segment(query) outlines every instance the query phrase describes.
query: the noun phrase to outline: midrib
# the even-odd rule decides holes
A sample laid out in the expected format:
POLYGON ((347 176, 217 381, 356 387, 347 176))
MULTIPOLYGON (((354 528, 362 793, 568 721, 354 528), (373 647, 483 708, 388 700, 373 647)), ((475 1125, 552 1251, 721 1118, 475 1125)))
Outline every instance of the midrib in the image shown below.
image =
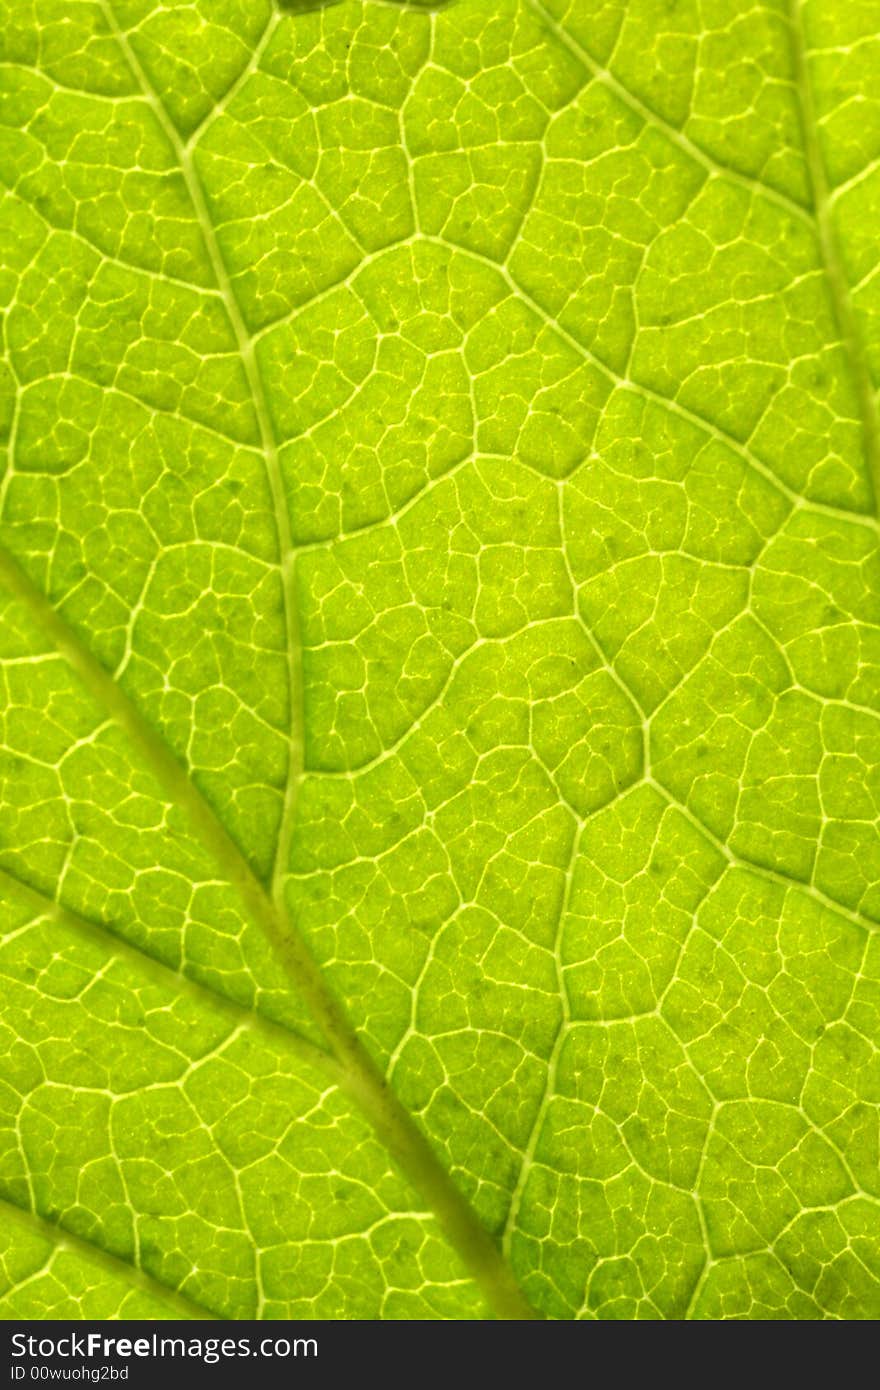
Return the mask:
POLYGON ((92 695, 124 731, 173 802, 182 810, 224 877, 237 892, 248 914, 262 929, 291 982, 316 1019, 339 1066, 338 1084, 360 1109, 395 1162, 433 1212, 441 1229, 497 1316, 508 1321, 539 1317, 526 1301, 499 1249, 436 1155, 430 1143, 392 1091, 327 982, 287 910, 283 895, 283 876, 302 768, 303 734, 301 652, 290 527, 270 412, 249 336, 221 254, 196 167, 116 20, 108 0, 100 0, 105 19, 178 159, 228 313, 250 389, 274 502, 284 585, 291 705, 291 755, 284 812, 270 895, 256 877, 247 860, 158 731, 149 723, 8 552, 0 551, 0 576, 14 595, 24 603, 92 695))
POLYGON ((819 137, 818 121, 809 70, 808 53, 804 29, 802 0, 789 0, 789 28, 797 103, 811 189, 814 216, 823 269, 828 287, 836 326, 847 361, 859 411, 867 480, 871 492, 873 508, 876 515, 880 502, 880 413, 863 343, 853 305, 833 217, 832 199, 819 137))
POLYGON ((395 1162, 433 1212, 448 1239, 499 1318, 523 1321, 537 1316, 525 1300, 508 1265, 478 1217, 440 1163, 429 1142, 388 1086, 387 1081, 364 1047, 296 928, 266 893, 237 846, 163 740, 6 550, 0 547, 0 581, 25 606, 89 692, 123 730, 173 803, 185 813, 194 832, 213 858, 223 876, 237 892, 246 911, 262 929, 287 976, 318 1022, 339 1068, 337 1084, 360 1109, 395 1162))
MULTIPOLYGON (((327 998, 319 1008, 309 1000, 325 1029, 345 1025, 339 1038, 327 1031, 338 1057, 345 1059, 345 1046, 354 1047, 368 1067, 346 1077, 351 1095, 365 1082, 369 1097, 358 1101, 375 1125, 376 1086, 385 1087, 340 1007, 331 997, 314 962, 292 966, 299 953, 275 936, 296 938, 295 928, 284 919, 281 890, 295 811, 296 791, 302 776, 303 742, 301 654, 291 532, 270 411, 250 338, 223 262, 196 167, 104 0, 106 16, 179 160, 234 333, 252 397, 273 501, 283 574, 291 703, 290 764, 273 884, 274 903, 269 900, 241 854, 159 736, 146 723, 36 589, 25 597, 19 585, 23 577, 15 563, 0 559, 0 572, 18 571, 11 586, 46 618, 46 608, 56 617, 49 625, 58 646, 80 677, 141 748, 160 780, 184 809, 252 913, 264 924, 296 985, 309 998, 312 970, 327 998), (322 1007, 332 1011, 323 1019, 322 1007)), ((820 146, 799 0, 789 0, 791 39, 798 101, 819 244, 837 328, 858 400, 868 480, 876 508, 880 493, 880 417, 834 226, 830 192, 820 146)), ((62 1231, 64 1241, 85 1246, 91 1255, 136 1273, 131 1265, 62 1231)), ((495 1295, 483 1273, 476 1274, 494 1305, 495 1295)), ((32 1220, 58 1237, 59 1229, 35 1216, 32 1220)), ((195 1303, 189 1316, 213 1316, 195 1303)), ((424 1145, 424 1139, 407 1115, 406 1120, 424 1145)), ((159 1284, 166 1296, 181 1297, 159 1284)), ((483 1231, 469 1207, 470 1221, 483 1231)), ((464 1254, 460 1237, 451 1241, 464 1254)), ((532 1316, 530 1309, 513 1315, 532 1316)))

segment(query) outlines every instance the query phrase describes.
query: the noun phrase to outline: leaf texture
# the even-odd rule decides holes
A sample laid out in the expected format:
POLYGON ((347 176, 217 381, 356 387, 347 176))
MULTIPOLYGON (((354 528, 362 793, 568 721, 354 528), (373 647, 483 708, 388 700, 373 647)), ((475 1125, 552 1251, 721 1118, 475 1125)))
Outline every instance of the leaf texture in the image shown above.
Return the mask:
POLYGON ((2 0, 0 118, 3 474, 0 490, 0 971, 0 1229, 3 1317, 811 1319, 880 1317, 880 677, 877 376, 880 366, 879 0, 463 0, 445 9, 372 0, 309 8, 252 0, 2 0))

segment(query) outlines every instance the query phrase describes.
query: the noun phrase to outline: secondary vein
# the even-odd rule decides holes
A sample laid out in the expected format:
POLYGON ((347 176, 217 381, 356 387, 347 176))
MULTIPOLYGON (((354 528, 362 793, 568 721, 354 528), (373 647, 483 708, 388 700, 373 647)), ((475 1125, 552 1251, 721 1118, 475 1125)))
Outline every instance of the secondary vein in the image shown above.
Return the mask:
MULTIPOLYGON (((0 550, 0 580, 27 608, 92 695, 128 736, 173 802, 186 814, 191 826, 266 937, 293 986, 307 1004, 340 1067, 339 1084, 366 1117, 393 1160, 429 1204, 445 1234, 496 1315, 509 1321, 537 1318, 493 1239, 439 1160, 427 1138, 393 1092, 338 1001, 288 911, 281 889, 284 859, 277 859, 270 893, 257 878, 244 855, 164 739, 117 684, 9 552, 0 550)), ((251 391, 275 506, 279 545, 285 574, 284 585, 292 707, 299 709, 291 731, 291 763, 278 851, 286 856, 285 836, 290 836, 302 763, 302 690, 299 637, 290 527, 271 416, 251 343, 221 255, 197 170, 106 0, 100 0, 103 14, 148 102, 177 155, 229 315, 251 391)))
POLYGON ((720 161, 650 107, 589 53, 554 17, 540 0, 526 0, 527 4, 562 45, 573 55, 595 80, 604 86, 635 113, 645 124, 659 130, 671 142, 714 177, 722 178, 766 199, 800 221, 805 221, 809 216, 809 211, 785 193, 720 161))
POLYGON ((48 1241, 56 1252, 67 1249, 101 1267, 116 1278, 122 1275, 136 1287, 154 1298, 158 1297, 181 1318, 188 1320, 222 1320, 217 1314, 176 1288, 151 1275, 121 1255, 117 1255, 82 1236, 76 1234, 61 1225, 19 1205, 6 1196, 0 1196, 0 1202, 7 1220, 48 1241))
MULTIPOLYGON (((272 500, 281 575, 289 697, 288 766, 284 799, 273 867, 272 890, 277 903, 281 903, 300 786, 303 777, 304 729, 302 646, 296 590, 295 553, 279 457, 279 447, 253 343, 219 245, 202 182, 195 163, 193 144, 184 142, 121 27, 108 0, 101 0, 102 10, 132 74, 176 156, 193 207, 244 370, 256 418, 266 475, 272 500)), ((263 37, 274 30, 274 24, 269 23, 263 37)))
POLYGON ((433 1151, 426 1137, 389 1087, 388 1082, 365 1047, 288 913, 265 891, 240 850, 164 740, 78 637, 8 551, 0 549, 0 581, 28 610, 88 690, 127 735, 170 798, 186 815, 192 828, 226 880, 235 888, 248 915, 260 926, 284 971, 319 1025, 340 1068, 339 1085, 361 1110, 393 1159, 431 1207, 447 1237, 498 1316, 508 1320, 527 1320, 537 1316, 525 1299, 498 1247, 433 1151))
POLYGON ((305 1062, 329 1073, 332 1080, 338 1081, 338 1069, 334 1058, 326 1051, 287 1025, 277 1022, 163 962, 116 934, 110 927, 83 917, 42 893, 8 870, 0 869, 0 888, 19 896, 38 914, 49 918, 73 934, 128 964, 141 975, 179 996, 184 993, 203 1007, 208 1007, 225 1018, 236 1028, 246 1027, 275 1046, 281 1046, 305 1062))
POLYGON ((808 54, 803 22, 802 0, 789 0, 789 29, 798 109, 813 200, 813 210, 823 268, 828 286, 835 323, 848 364, 859 410, 867 478, 875 513, 880 503, 880 416, 866 355, 853 305, 834 220, 829 184, 818 132, 818 121, 809 69, 808 54))

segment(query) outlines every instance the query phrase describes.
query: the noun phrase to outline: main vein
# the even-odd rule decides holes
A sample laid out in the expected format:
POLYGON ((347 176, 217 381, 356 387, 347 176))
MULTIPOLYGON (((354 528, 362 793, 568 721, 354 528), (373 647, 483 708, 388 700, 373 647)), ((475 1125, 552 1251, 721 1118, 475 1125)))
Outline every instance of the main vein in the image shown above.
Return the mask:
POLYGON ((798 109, 812 194, 813 208, 822 262, 829 290, 836 327, 847 359, 858 404, 867 476, 875 513, 880 503, 880 419, 875 392, 851 296, 834 222, 831 194, 819 137, 818 121, 809 69, 807 45, 804 31, 802 0, 789 0, 789 29, 798 109))
POLYGON ((490 1307, 505 1320, 535 1318, 495 1243, 439 1161, 423 1133, 395 1095, 358 1036, 286 910, 267 893, 235 843, 162 738, 7 551, 0 549, 0 580, 14 597, 24 604, 87 689, 127 735, 172 801, 184 812, 192 828, 228 882, 235 888, 249 916, 261 927, 283 969, 317 1021, 340 1068, 339 1085, 359 1107, 397 1164, 432 1208, 444 1232, 483 1291, 490 1307))
POLYGON ((130 68, 178 158, 230 320, 252 396, 274 503, 284 582, 291 706, 290 762, 284 813, 270 892, 261 884, 241 851, 166 742, 55 609, 10 553, 0 550, 0 578, 12 594, 25 605, 88 690, 129 737, 172 801, 184 812, 192 828, 240 899, 250 917, 261 927, 294 988, 306 1002, 340 1067, 340 1086, 359 1107, 394 1160, 434 1212, 445 1235, 481 1288, 491 1310, 506 1320, 536 1318, 490 1234, 452 1180, 412 1116, 397 1099, 336 998, 289 913, 283 897, 283 879, 302 768, 303 735, 301 653, 290 525, 270 411, 250 339, 218 244, 198 170, 106 0, 101 0, 102 11, 130 68))

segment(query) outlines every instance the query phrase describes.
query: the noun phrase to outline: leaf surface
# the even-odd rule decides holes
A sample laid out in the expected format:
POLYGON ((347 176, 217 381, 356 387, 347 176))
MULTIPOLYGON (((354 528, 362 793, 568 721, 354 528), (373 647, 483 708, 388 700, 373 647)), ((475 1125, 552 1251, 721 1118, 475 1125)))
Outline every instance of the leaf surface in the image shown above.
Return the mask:
POLYGON ((0 25, 3 333, 0 770, 2 1307, 4 1317, 637 1318, 871 1318, 880 1315, 878 1002, 880 998, 880 634, 877 219, 880 196, 878 0, 677 0, 469 0, 441 9, 367 0, 311 9, 235 0, 7 0, 0 25))

